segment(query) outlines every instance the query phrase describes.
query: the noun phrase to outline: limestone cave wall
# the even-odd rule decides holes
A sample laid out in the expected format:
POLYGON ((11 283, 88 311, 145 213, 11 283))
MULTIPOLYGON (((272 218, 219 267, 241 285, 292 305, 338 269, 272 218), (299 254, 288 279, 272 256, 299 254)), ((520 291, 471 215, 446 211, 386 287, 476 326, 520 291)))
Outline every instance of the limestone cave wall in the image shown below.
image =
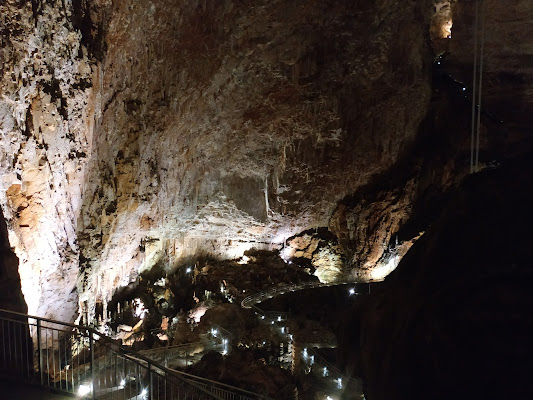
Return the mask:
POLYGON ((174 2, 48 1, 9 1, 2 3, 2 75, 1 79, 2 179, 1 200, 21 263, 22 284, 32 312, 68 320, 81 308, 93 309, 95 301, 107 301, 115 288, 136 279, 138 272, 163 262, 170 267, 201 253, 229 259, 252 247, 280 248, 288 237, 311 228, 326 227, 338 201, 392 166, 416 136, 430 98, 428 23, 432 10, 429 2, 402 4, 391 1, 346 3, 342 1, 299 3, 283 1, 258 2, 251 6, 239 1, 207 2, 195 1, 174 2), (61 299, 61 309, 48 306, 61 299))
MULTIPOLYGON (((354 270, 366 279, 381 278, 393 269, 412 244, 435 218, 435 213, 446 201, 447 191, 457 185, 468 171, 469 143, 473 2, 461 1, 313 1, 302 4, 283 0, 255 2, 253 6, 237 0, 213 1, 23 1, 7 0, 0 5, 1 48, 0 81, 1 180, 0 204, 5 210, 11 241, 21 261, 19 271, 30 312, 70 321, 80 310, 91 315, 97 302, 106 303, 117 288, 135 281, 140 273, 156 266, 168 271, 199 255, 233 259, 252 247, 296 253, 329 278, 354 270)), ((514 0, 509 7, 487 0, 486 61, 481 146, 482 167, 499 163, 527 151, 531 75, 527 40, 514 47, 530 6, 526 1, 514 0)))

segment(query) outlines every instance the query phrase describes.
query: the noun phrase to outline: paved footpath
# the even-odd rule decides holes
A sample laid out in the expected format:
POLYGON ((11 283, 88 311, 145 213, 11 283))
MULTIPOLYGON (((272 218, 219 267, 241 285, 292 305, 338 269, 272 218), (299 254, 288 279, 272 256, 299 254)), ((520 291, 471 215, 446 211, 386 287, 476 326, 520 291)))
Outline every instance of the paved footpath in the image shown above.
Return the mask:
POLYGON ((0 399, 5 400, 72 400, 76 398, 61 394, 57 394, 43 388, 37 387, 11 380, 6 380, 2 379, 0 382, 0 399))

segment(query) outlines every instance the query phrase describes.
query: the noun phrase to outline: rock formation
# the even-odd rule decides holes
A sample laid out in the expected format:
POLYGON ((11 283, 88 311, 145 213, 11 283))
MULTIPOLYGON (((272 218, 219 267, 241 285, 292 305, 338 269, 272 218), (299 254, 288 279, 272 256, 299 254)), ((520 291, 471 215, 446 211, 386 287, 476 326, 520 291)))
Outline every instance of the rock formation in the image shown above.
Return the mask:
POLYGON ((414 246, 384 283, 373 287, 371 295, 346 315, 348 320, 342 345, 349 370, 365 379, 367 398, 372 400, 435 399, 463 398, 472 399, 529 398, 533 392, 530 376, 532 358, 530 339, 533 329, 531 314, 532 265, 530 254, 532 211, 528 200, 533 195, 531 185, 524 185, 532 172, 529 159, 504 168, 486 171, 470 178, 451 197, 440 217, 414 246))
POLYGON ((27 313, 27 307, 21 289, 20 278, 17 271, 18 265, 18 261, 9 244, 7 228, 1 209, 0 210, 0 308, 22 313, 27 313))
POLYGON ((135 280, 139 273, 164 259, 171 268, 185 258, 205 253, 224 258, 239 256, 249 247, 279 248, 288 237, 311 228, 325 227, 338 201, 368 181, 373 174, 386 171, 415 137, 429 101, 427 30, 425 24, 432 10, 428 3, 401 5, 392 1, 347 3, 339 1, 317 2, 301 5, 279 0, 256 3, 253 8, 239 1, 209 2, 185 1, 176 6, 174 2, 17 2, 10 0, 1 6, 3 32, 1 89, 2 169, 1 204, 6 207, 9 226, 15 234, 26 296, 32 312, 68 320, 79 310, 94 311, 95 301, 108 302, 115 288, 135 280), (51 309, 50 304, 61 299, 63 307, 51 309))
MULTIPOLYGON (((1 180, 0 199, 20 262, 22 286, 30 312, 64 320, 83 315, 93 318, 97 303, 105 310, 115 290, 136 281, 140 273, 155 267, 170 271, 201 255, 232 260, 251 248, 278 250, 315 229, 328 234, 308 238, 310 247, 295 250, 324 280, 348 273, 377 280, 392 270, 446 200, 446 193, 468 173, 470 99, 461 90, 471 88, 473 2, 440 0, 400 3, 391 0, 346 2, 338 0, 313 1, 302 4, 284 0, 254 2, 253 7, 239 0, 129 1, 6 1, 0 5, 1 48, 0 83, 1 180), (445 51, 446 69, 438 72, 432 58, 445 51)), ((527 149, 531 76, 528 43, 512 47, 531 6, 524 0, 513 0, 509 7, 486 0, 486 73, 483 108, 481 151, 483 165, 515 156, 527 149)))

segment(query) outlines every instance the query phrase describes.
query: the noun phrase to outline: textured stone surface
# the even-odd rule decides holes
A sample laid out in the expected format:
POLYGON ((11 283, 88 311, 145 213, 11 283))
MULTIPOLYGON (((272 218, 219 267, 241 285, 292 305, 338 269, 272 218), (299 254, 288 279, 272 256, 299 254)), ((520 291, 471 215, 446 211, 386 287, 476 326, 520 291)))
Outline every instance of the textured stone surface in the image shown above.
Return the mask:
POLYGON ((19 269, 23 284, 22 288, 31 313, 70 320, 77 308, 75 288, 78 271, 78 249, 76 223, 80 209, 86 162, 91 151, 92 113, 89 98, 92 72, 86 49, 82 44, 82 34, 73 27, 73 9, 70 3, 64 8, 60 3, 18 2, 9 0, 0 4, 0 24, 3 33, 0 54, 0 125, 2 149, 0 153, 0 202, 4 208, 10 229, 12 242, 21 261, 19 269))
POLYGON ((368 181, 373 174, 387 170, 415 136, 429 100, 428 63, 425 28, 431 12, 430 2, 401 4, 391 1, 348 3, 334 0, 301 4, 278 0, 249 5, 239 1, 207 2, 140 2, 49 3, 8 1, 2 7, 2 28, 10 33, 3 38, 2 129, 4 143, 1 204, 8 205, 10 226, 18 240, 24 286, 32 311, 68 320, 78 308, 92 312, 96 301, 108 301, 115 288, 136 279, 139 272, 158 263, 177 265, 187 257, 208 253, 222 258, 239 256, 250 247, 278 248, 286 238, 310 228, 326 226, 338 200, 368 181), (63 299, 63 308, 53 310, 42 301, 63 299))
POLYGON ((345 267, 345 257, 344 250, 338 242, 337 237, 333 235, 327 230, 323 228, 319 230, 306 231, 294 237, 287 239, 284 247, 280 252, 282 258, 289 263, 295 263, 314 275, 318 277, 321 282, 332 282, 344 278, 349 274, 345 267))
POLYGON ((8 238, 8 234, 6 224, 0 208, 0 308, 17 312, 27 313, 27 307, 21 289, 20 279, 17 272, 18 264, 18 259, 11 249, 8 238))
MULTIPOLYGON (((485 40, 482 108, 494 114, 496 120, 484 125, 481 136, 482 156, 487 161, 494 159, 500 160, 531 148, 531 136, 529 132, 533 117, 530 111, 533 100, 533 93, 531 89, 533 82, 533 47, 532 43, 533 31, 533 23, 530 17, 533 10, 533 4, 526 0, 512 0, 508 2, 501 2, 494 0, 486 0, 485 40), (503 125, 499 126, 493 122, 504 121, 503 125), (488 151, 496 145, 497 151, 488 151)), ((457 1, 451 5, 454 22, 449 57, 450 62, 454 67, 454 74, 471 88, 474 41, 474 1, 457 1)))
POLYGON ((340 353, 348 359, 349 371, 365 378, 367 398, 374 400, 474 398, 492 399, 507 398, 530 398, 533 392, 530 376, 531 345, 530 340, 533 329, 531 314, 532 267, 529 244, 532 240, 530 226, 533 216, 528 200, 532 194, 531 186, 522 184, 532 172, 528 159, 518 164, 473 176, 453 195, 438 220, 413 247, 397 268, 381 286, 375 286, 366 301, 347 314, 348 322, 340 353))

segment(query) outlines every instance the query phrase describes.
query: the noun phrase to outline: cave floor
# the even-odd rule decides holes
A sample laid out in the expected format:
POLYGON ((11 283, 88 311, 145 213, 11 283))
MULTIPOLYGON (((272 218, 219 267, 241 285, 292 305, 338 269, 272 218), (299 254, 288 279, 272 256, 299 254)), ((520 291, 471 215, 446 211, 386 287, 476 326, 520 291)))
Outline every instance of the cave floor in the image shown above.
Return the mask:
POLYGON ((45 389, 20 382, 12 380, 0 379, 0 391, 2 400, 63 400, 72 399, 75 397, 62 394, 57 394, 45 389))

